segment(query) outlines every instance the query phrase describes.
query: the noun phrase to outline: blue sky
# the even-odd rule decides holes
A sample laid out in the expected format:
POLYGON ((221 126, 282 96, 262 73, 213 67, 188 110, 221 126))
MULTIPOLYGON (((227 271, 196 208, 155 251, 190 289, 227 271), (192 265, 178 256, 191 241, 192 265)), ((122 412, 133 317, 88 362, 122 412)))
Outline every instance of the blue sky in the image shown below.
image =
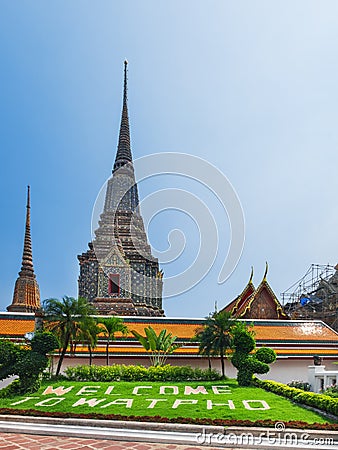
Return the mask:
MULTIPOLYGON (((226 253, 228 234, 227 222, 215 211, 224 245, 209 274, 198 286, 186 293, 163 302, 167 316, 203 317, 213 310, 215 301, 222 307, 241 291, 249 278, 251 264, 255 267, 255 281, 257 285, 263 276, 265 261, 269 262, 269 282, 278 295, 304 274, 310 263, 337 264, 336 232, 338 217, 336 205, 337 186, 338 104, 338 4, 334 1, 179 1, 164 2, 148 1, 30 1, 2 0, 0 6, 0 52, 2 69, 0 73, 1 211, 0 310, 11 304, 14 284, 21 261, 24 226, 26 185, 30 183, 32 192, 32 229, 34 262, 42 298, 77 295, 78 264, 76 255, 86 250, 91 237, 91 214, 97 194, 110 173, 115 155, 121 108, 123 59, 129 60, 129 105, 133 154, 135 158, 156 152, 185 152, 205 159, 220 169, 232 183, 242 203, 246 224, 246 239, 243 253, 235 273, 222 285, 217 285, 217 276, 226 253)), ((164 249, 167 242, 167 231, 180 225, 188 231, 192 229, 187 218, 168 212, 150 227, 149 241, 164 249)), ((166 268, 166 274, 180 272, 191 255, 187 246, 187 255, 166 268)), ((141 197, 151 191, 156 182, 140 186, 141 197)), ((191 232, 193 250, 196 236, 191 232)), ((210 208, 218 207, 210 199, 210 208)))

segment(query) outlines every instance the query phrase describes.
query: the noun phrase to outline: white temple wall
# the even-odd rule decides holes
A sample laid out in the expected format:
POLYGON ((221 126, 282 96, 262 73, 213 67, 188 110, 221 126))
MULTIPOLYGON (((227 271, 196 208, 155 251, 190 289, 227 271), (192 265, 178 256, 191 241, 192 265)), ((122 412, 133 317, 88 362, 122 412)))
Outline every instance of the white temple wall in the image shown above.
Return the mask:
MULTIPOLYGON (((257 376, 262 379, 269 379, 284 383, 288 383, 294 380, 308 381, 308 366, 313 365, 313 358, 278 358, 276 362, 272 364, 269 373, 257 376)), ((189 365, 193 367, 207 369, 208 367, 208 360, 205 358, 173 357, 169 357, 167 363, 179 366, 189 365)), ((110 365, 116 364, 135 365, 139 364, 147 367, 151 365, 148 357, 118 357, 110 355, 110 365)), ((89 364, 89 358, 80 356, 65 357, 62 367, 62 371, 69 366, 74 366, 82 364, 86 365, 89 364)), ((227 359, 225 362, 225 372, 228 377, 232 378, 236 377, 237 371, 227 359)), ((337 370, 337 365, 332 363, 338 359, 333 359, 323 358, 321 363, 325 365, 327 370, 337 370)), ((98 365, 106 365, 106 360, 104 356, 93 357, 93 364, 98 365)), ((220 359, 212 359, 212 368, 221 371, 220 359)), ((56 367, 58 358, 54 358, 54 371, 56 367)))

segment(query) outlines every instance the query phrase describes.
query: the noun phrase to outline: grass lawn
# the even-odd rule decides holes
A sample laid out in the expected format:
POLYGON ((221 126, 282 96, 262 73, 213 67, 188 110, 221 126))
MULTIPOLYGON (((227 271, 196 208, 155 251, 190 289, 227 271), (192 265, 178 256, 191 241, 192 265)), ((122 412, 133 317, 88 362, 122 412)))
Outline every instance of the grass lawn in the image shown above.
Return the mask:
POLYGON ((31 409, 47 412, 66 412, 86 414, 90 413, 109 414, 120 414, 128 416, 158 416, 170 418, 178 417, 249 420, 253 421, 268 419, 275 421, 303 421, 309 423, 325 423, 329 421, 317 413, 304 409, 282 397, 255 387, 238 387, 236 380, 226 380, 228 381, 200 382, 115 382, 106 383, 61 381, 57 382, 45 382, 38 392, 30 395, 6 399, 0 399, 0 408, 31 409), (200 392, 194 391, 198 386, 200 392))

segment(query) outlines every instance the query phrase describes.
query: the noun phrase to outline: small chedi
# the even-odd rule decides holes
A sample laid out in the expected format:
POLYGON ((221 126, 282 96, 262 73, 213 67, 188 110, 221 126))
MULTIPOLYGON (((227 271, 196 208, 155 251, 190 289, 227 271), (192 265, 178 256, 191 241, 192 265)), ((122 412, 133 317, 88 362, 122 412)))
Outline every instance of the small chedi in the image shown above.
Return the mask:
POLYGON ((12 304, 7 307, 8 312, 35 312, 41 308, 40 299, 40 292, 34 271, 32 249, 30 207, 30 186, 28 186, 27 191, 26 219, 22 264, 20 272, 15 284, 13 299, 12 304))

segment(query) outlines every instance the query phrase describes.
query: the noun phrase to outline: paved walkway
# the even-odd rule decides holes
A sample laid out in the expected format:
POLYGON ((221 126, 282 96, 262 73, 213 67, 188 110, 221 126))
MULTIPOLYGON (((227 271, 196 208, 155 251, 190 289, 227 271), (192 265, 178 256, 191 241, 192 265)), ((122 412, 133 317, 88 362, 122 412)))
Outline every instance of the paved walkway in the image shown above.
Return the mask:
POLYGON ((51 436, 35 435, 8 433, 0 433, 0 450, 71 450, 75 449, 84 450, 132 450, 192 450, 197 449, 220 450, 215 448, 202 446, 191 446, 161 443, 159 444, 116 441, 100 439, 65 438, 60 436, 51 436))

